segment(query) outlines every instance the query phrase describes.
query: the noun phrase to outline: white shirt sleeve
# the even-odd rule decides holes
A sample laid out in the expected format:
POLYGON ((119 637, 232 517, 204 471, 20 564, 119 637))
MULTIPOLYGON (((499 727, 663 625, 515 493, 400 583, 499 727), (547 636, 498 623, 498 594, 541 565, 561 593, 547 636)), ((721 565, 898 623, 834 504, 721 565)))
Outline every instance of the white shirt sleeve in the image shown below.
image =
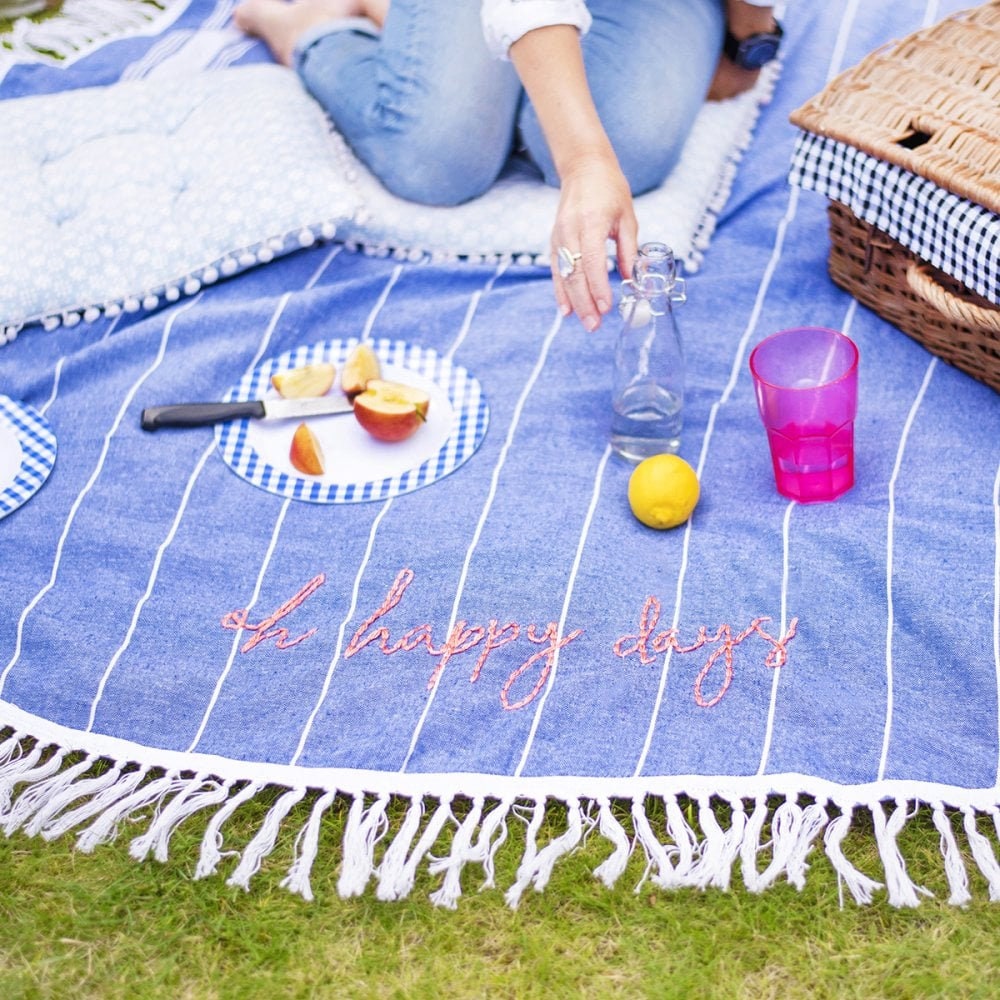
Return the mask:
POLYGON ((526 33, 536 28, 556 24, 567 24, 575 26, 583 34, 590 28, 591 16, 583 0, 483 0, 481 12, 485 40, 490 51, 496 56, 506 59, 511 45, 526 33))

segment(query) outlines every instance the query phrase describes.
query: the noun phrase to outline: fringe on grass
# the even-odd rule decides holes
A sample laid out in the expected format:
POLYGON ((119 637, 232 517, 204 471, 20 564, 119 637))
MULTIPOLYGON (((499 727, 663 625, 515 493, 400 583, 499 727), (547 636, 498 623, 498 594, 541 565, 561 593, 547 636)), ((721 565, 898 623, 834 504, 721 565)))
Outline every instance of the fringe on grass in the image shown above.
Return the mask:
POLYGON ((648 883, 662 889, 728 889, 738 872, 747 891, 759 894, 781 880, 803 890, 813 854, 823 850, 841 886, 860 905, 870 904, 882 893, 891 907, 914 907, 932 892, 911 877, 899 842, 906 825, 919 814, 929 815, 938 833, 948 903, 963 907, 973 899, 969 868, 979 870, 991 901, 1000 901, 1000 805, 951 807, 943 800, 921 801, 893 798, 845 804, 807 794, 757 796, 659 793, 629 800, 609 797, 528 798, 430 794, 405 797, 357 788, 280 787, 198 771, 157 768, 64 749, 15 732, 0 742, 0 825, 8 836, 17 831, 51 840, 73 831, 78 848, 86 853, 115 839, 125 826, 140 827, 128 845, 135 860, 168 860, 171 839, 181 825, 197 814, 208 816, 193 876, 203 878, 216 873, 222 861, 232 861, 226 884, 247 890, 267 859, 275 855, 283 832, 294 838, 291 862, 281 886, 312 901, 311 869, 326 848, 323 833, 335 825, 341 830, 337 892, 346 899, 371 891, 386 903, 409 896, 422 876, 435 884, 429 895, 434 905, 454 909, 470 884, 481 890, 495 887, 497 854, 505 844, 520 853, 515 873, 503 896, 515 909, 529 890, 544 891, 558 863, 593 835, 607 845, 607 854, 592 875, 610 889, 632 874, 636 894, 648 883), (224 836, 237 810, 268 791, 272 803, 247 844, 223 850, 224 836), (881 880, 856 868, 844 847, 850 836, 874 839, 882 867, 881 880), (338 801, 349 805, 335 818, 329 815, 338 801))

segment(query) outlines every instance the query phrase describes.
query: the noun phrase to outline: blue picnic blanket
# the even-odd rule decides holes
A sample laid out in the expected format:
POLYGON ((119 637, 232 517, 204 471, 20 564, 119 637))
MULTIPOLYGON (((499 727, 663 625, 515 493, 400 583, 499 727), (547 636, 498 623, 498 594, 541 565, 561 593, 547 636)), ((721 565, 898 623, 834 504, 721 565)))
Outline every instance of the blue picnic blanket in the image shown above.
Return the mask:
MULTIPOLYGON (((0 783, 0 822, 51 837, 72 830, 87 849, 153 803, 159 806, 132 851, 162 853, 176 824, 201 808, 213 811, 197 874, 215 870, 226 816, 267 784, 288 789, 228 877, 245 886, 291 808, 312 802, 291 887, 306 894, 320 820, 336 795, 350 797, 340 891, 401 895, 441 829, 453 830, 452 854, 429 862, 442 879, 437 901, 453 906, 463 864, 490 865, 502 829, 524 841, 524 862, 507 898, 544 886, 553 862, 594 826, 609 840, 609 858, 597 874, 610 885, 641 850, 658 885, 727 885, 735 868, 754 891, 782 876, 801 886, 808 853, 821 842, 856 899, 868 900, 881 884, 897 906, 919 899, 894 840, 915 803, 930 807, 943 835, 942 890, 958 903, 969 896, 960 843, 968 843, 994 894, 1000 893, 1000 869, 976 819, 997 814, 1000 749, 1000 406, 994 392, 944 363, 839 290, 827 276, 826 202, 786 183, 795 134, 787 116, 837 71, 958 4, 880 3, 791 5, 783 71, 723 207, 712 244, 677 313, 686 351, 687 387, 681 454, 698 470, 702 499, 685 527, 657 533, 632 518, 625 495, 631 468, 608 448, 615 313, 593 336, 557 314, 546 268, 511 261, 409 262, 323 241, 159 307, 46 330, 31 324, 0 349, 0 393, 51 428, 58 450, 43 485, 0 520, 0 783), (275 359, 336 356, 359 340, 440 382, 467 438, 463 451, 435 450, 422 481, 318 503, 283 493, 255 460, 242 464, 217 428, 143 432, 140 411, 163 403, 243 397, 264 385, 275 359), (746 362, 752 345, 773 331, 802 323, 839 328, 856 340, 861 356, 855 487, 836 503, 802 506, 777 496, 746 362), (885 871, 860 872, 839 848, 858 807, 871 811, 885 871), (566 810, 566 833, 544 844, 535 836, 548 802, 566 810), (390 795, 409 797, 414 806, 377 852, 390 795), (666 804, 655 819, 647 796, 666 804)), ((0 99, 110 82, 157 40, 134 35, 61 68, 37 64, 13 67, 0 85, 0 99)), ((174 26, 196 27, 209 6, 194 3, 174 26)))

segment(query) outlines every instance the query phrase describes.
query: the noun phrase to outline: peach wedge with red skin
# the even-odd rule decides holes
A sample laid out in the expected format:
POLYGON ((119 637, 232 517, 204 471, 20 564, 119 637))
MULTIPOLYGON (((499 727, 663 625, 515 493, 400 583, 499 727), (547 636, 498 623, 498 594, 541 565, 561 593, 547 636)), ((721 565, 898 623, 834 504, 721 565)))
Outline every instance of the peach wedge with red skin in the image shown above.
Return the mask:
POLYGON ((324 459, 321 445, 313 432, 306 423, 300 423, 294 433, 291 444, 289 456, 291 463, 295 469, 307 475, 314 476, 321 476, 325 470, 324 459))
POLYGON ((327 361, 302 366, 272 375, 271 382, 276 391, 284 398, 301 398, 324 396, 332 388, 336 375, 336 367, 327 361))
POLYGON ((353 406, 355 416, 361 426, 374 437, 384 442, 397 442, 405 440, 411 436, 425 423, 430 403, 430 396, 421 389, 396 382, 374 379, 368 381, 366 389, 354 398, 353 406))
POLYGON ((365 343, 360 343, 353 348, 344 363, 341 375, 341 387, 344 393, 350 398, 365 390, 369 382, 381 378, 381 366, 378 358, 371 346, 365 343))

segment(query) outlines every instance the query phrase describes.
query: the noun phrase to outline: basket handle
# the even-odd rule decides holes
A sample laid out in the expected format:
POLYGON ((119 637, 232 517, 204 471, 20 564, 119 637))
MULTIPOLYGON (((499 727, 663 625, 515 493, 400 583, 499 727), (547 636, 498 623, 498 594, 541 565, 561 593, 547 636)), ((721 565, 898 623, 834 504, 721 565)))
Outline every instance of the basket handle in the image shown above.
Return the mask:
POLYGON ((925 269, 915 262, 911 262, 907 267, 906 276, 907 283, 912 292, 936 309, 947 318, 961 325, 1000 333, 1000 309, 987 308, 964 300, 941 286, 925 269))

